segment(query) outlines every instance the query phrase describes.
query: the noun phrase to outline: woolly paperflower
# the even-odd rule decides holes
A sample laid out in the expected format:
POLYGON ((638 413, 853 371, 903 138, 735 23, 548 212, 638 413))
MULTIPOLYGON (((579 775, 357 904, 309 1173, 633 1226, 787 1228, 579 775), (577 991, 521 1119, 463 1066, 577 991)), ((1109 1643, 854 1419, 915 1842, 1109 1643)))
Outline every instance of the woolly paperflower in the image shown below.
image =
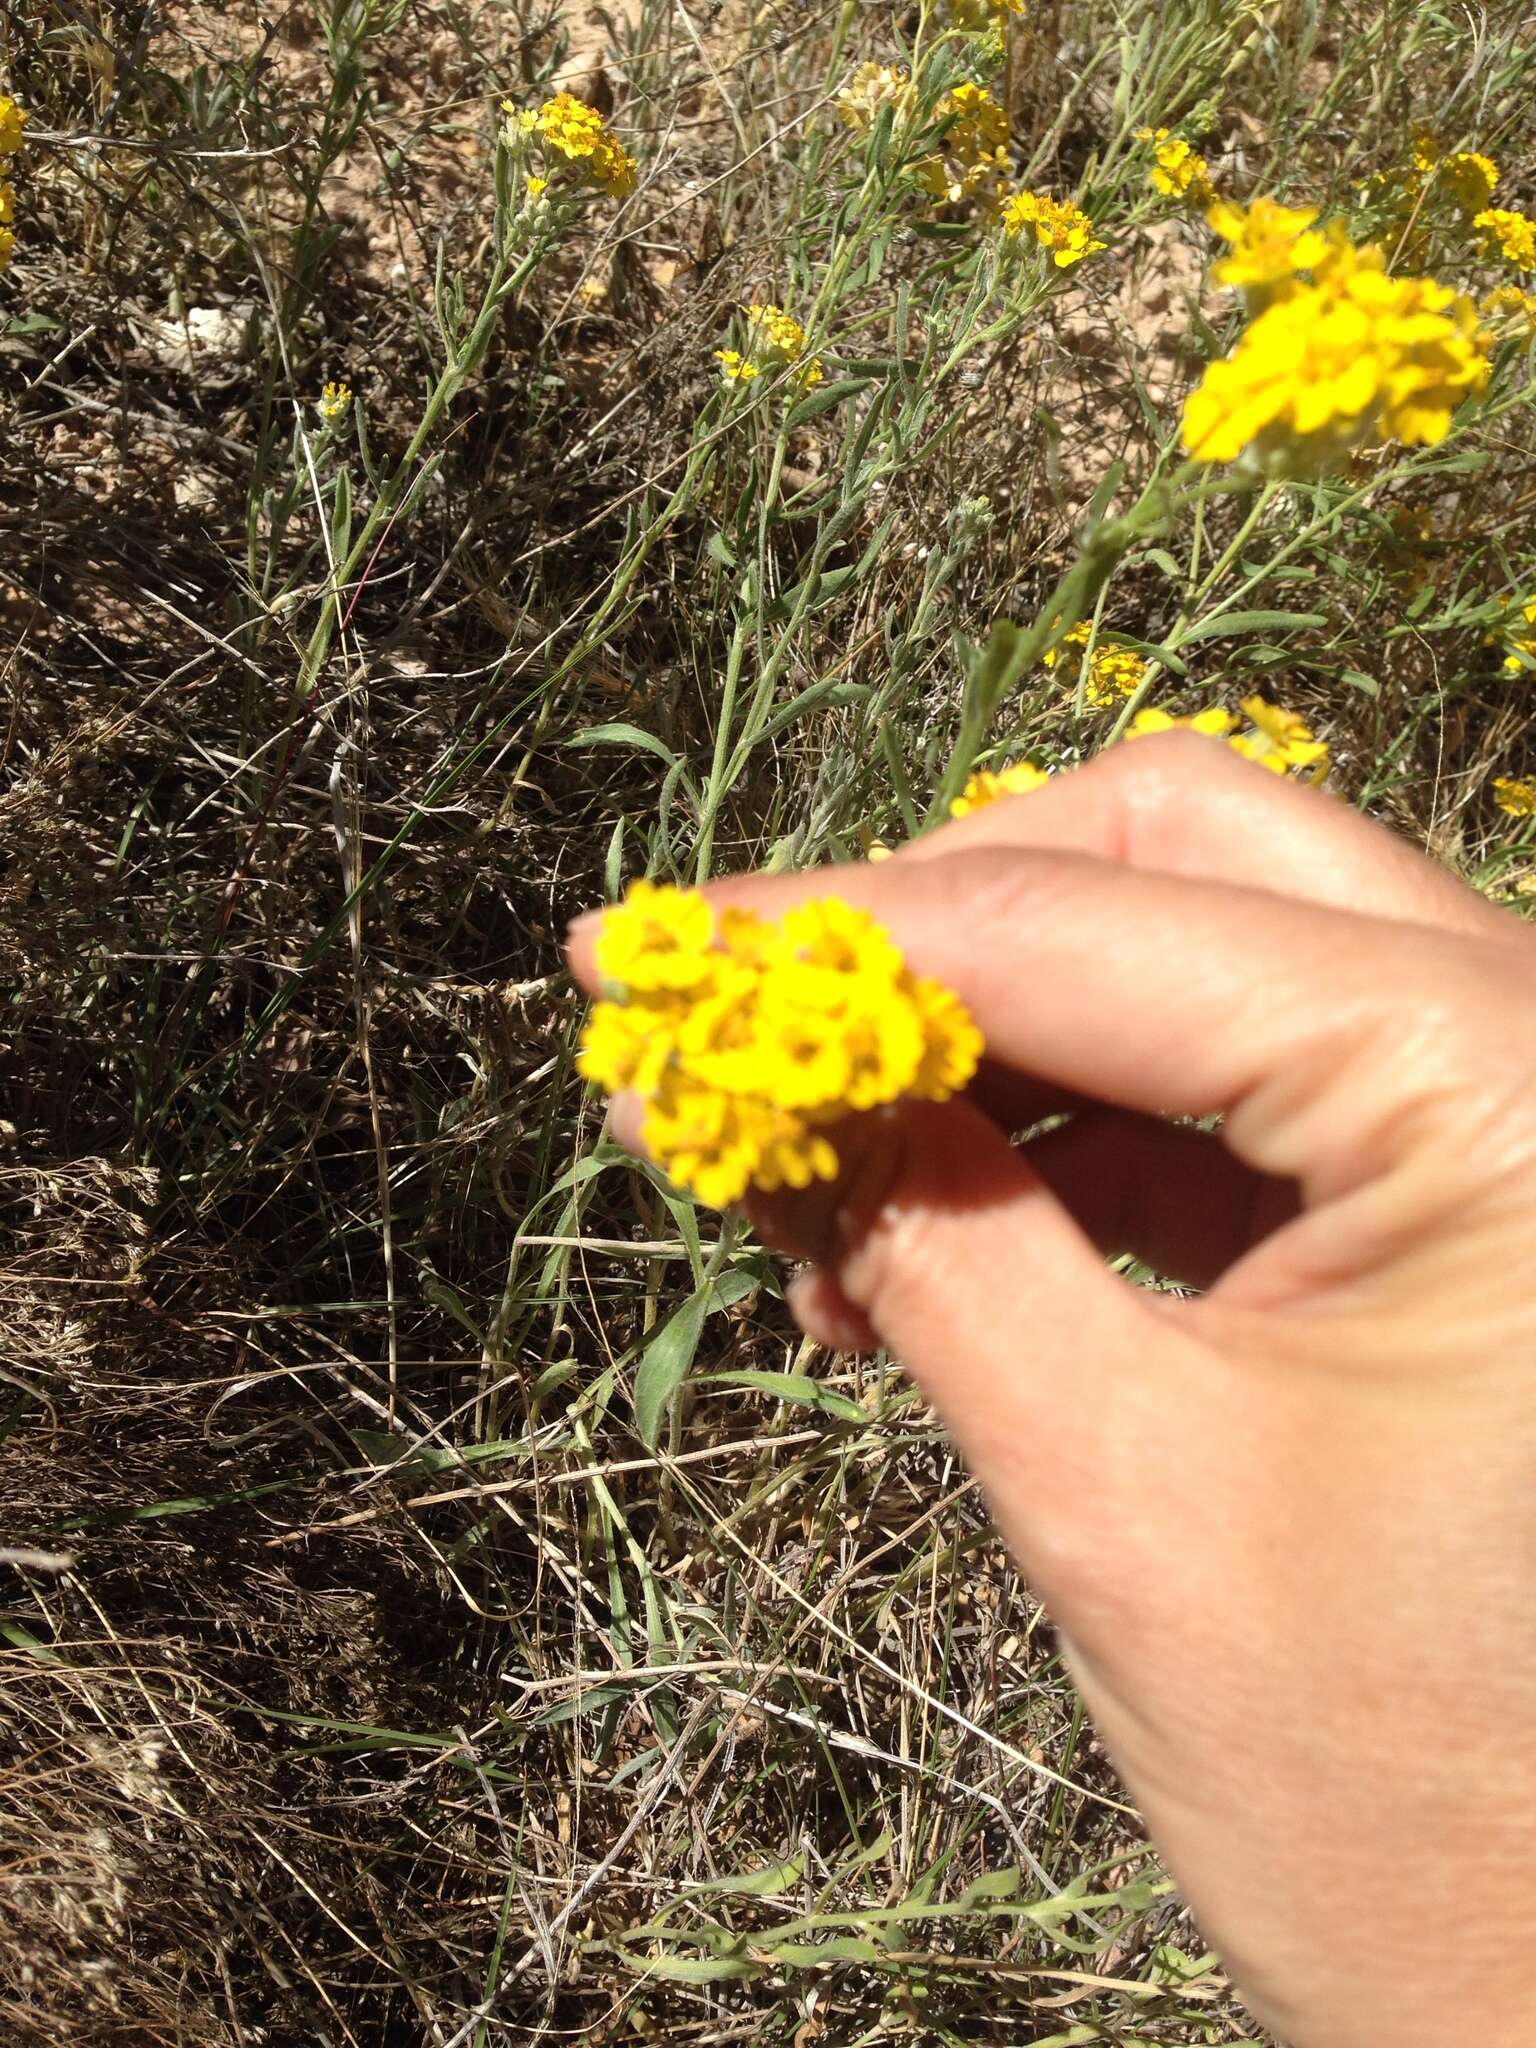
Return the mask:
POLYGON ((25 139, 24 129, 29 113, 8 95, 0 94, 0 157, 12 155, 22 147, 25 139))
POLYGON ((1492 784, 1495 803, 1500 810, 1511 816, 1519 818, 1536 817, 1536 778, 1525 779, 1495 778, 1492 784))
POLYGON ((1261 196, 1246 207, 1220 199, 1206 211, 1207 225, 1231 245, 1231 253, 1214 264, 1211 273, 1218 284, 1245 291, 1253 311, 1297 289, 1297 275, 1322 263, 1329 250, 1329 237, 1314 226, 1319 216, 1317 208, 1292 208, 1261 196))
POLYGON ((1327 773, 1330 753, 1326 744, 1316 740, 1307 724, 1297 715, 1256 696, 1243 699, 1242 708, 1255 730, 1230 737, 1228 747, 1273 773, 1283 776, 1291 767, 1306 771, 1309 781, 1320 782, 1327 773))
MULTIPOLYGON (((1523 634, 1517 625, 1510 631, 1503 666, 1507 672, 1516 673, 1536 664, 1536 634, 1523 634)), ((1536 627, 1536 595, 1525 601, 1520 610, 1525 626, 1536 627)))
POLYGON ((622 982, 622 1000, 603 1000, 592 1010, 577 1059, 582 1074, 600 1088, 637 1090, 645 1099, 642 1137, 656 1163, 708 1204, 736 1202, 748 1188, 802 1187, 837 1174, 840 1159, 829 1129, 846 1116, 911 1095, 939 1101, 966 1084, 981 1057, 982 1039, 961 1002, 941 985, 913 975, 890 938, 869 914, 833 898, 803 903, 773 923, 743 911, 713 912, 702 894, 637 882, 622 905, 608 913, 597 942, 597 963, 604 977, 622 982))
MULTIPOLYGON (((1083 678, 1085 701, 1095 709, 1109 708, 1117 701, 1133 695, 1145 677, 1147 665, 1145 659, 1133 650, 1102 639, 1095 645, 1083 678)), ((1065 633, 1056 647, 1048 650, 1042 657, 1045 666, 1054 667, 1060 659, 1062 648, 1087 648, 1091 631, 1088 620, 1080 620, 1065 633)), ((1081 657, 1077 666, 1082 675, 1081 657)))
POLYGON ((1260 459, 1287 469, 1315 469, 1361 443, 1397 440, 1409 445, 1433 445, 1442 439, 1461 400, 1483 389, 1489 376, 1488 342, 1469 299, 1431 280, 1387 277, 1380 251, 1335 244, 1318 264, 1319 281, 1299 287, 1258 315, 1229 359, 1211 364, 1184 408, 1184 446, 1198 461, 1229 462, 1250 448, 1260 459))
POLYGON ((1238 722, 1235 716, 1220 706, 1211 706, 1189 716, 1176 716, 1153 706, 1137 712, 1124 736, 1127 740, 1179 729, 1188 729, 1209 737, 1226 738, 1238 722))
POLYGON ((317 409, 323 421, 330 425, 346 416, 352 404, 352 391, 345 382, 327 382, 317 403, 317 409))
POLYGON ((1526 292, 1514 284, 1505 284, 1493 288, 1480 302, 1479 310, 1485 318, 1496 321, 1516 323, 1536 335, 1536 294, 1526 292))
POLYGON ((1020 761, 997 771, 976 770, 969 778, 961 794, 951 801, 950 815, 959 818, 989 807, 1006 797, 1031 792, 1043 786, 1049 779, 1047 773, 1027 761, 1020 761))
POLYGON ((1032 234, 1039 247, 1050 250, 1055 266, 1067 268, 1109 246, 1095 236, 1094 222, 1071 201, 1058 202, 1030 191, 1017 191, 1005 201, 1002 210, 1002 229, 1009 238, 1032 234))
POLYGON ((839 120, 856 133, 869 132, 884 107, 909 108, 913 100, 909 73, 903 68, 870 61, 857 66, 834 101, 839 120))
POLYGON ((819 358, 809 355, 807 334, 800 322, 773 303, 753 302, 744 309, 749 322, 748 355, 728 348, 714 351, 726 382, 748 382, 772 367, 788 368, 794 372, 794 382, 804 390, 821 381, 824 373, 819 358))
POLYGON ((511 102, 501 103, 508 118, 505 134, 511 147, 524 147, 535 139, 542 147, 547 171, 561 170, 617 199, 634 190, 638 167, 599 112, 567 91, 560 91, 535 110, 519 109, 511 102))
POLYGON ((945 124, 939 151, 911 166, 910 174, 936 204, 956 204, 969 197, 994 195, 1008 169, 1009 122, 1006 111, 985 87, 964 81, 947 94, 935 110, 935 118, 945 124))
POLYGON ((1279 776, 1293 768, 1304 770, 1312 783, 1321 782, 1329 766, 1329 752, 1299 716, 1256 696, 1243 700, 1242 708, 1252 729, 1237 733, 1238 718, 1220 706, 1211 706, 1189 717, 1178 717, 1154 708, 1139 712, 1124 736, 1131 740, 1182 727, 1225 742, 1230 749, 1279 776))
POLYGON ((1216 194, 1207 162, 1188 141, 1172 135, 1168 129, 1145 127, 1137 131, 1137 139, 1154 144, 1154 164, 1148 175, 1153 188, 1168 197, 1188 200, 1197 206, 1210 207, 1216 202, 1216 194))
POLYGON ((1517 270, 1526 271, 1536 270, 1536 220, 1518 211, 1499 209, 1487 209, 1474 215, 1472 226, 1479 233, 1484 253, 1492 257, 1501 258, 1517 270))

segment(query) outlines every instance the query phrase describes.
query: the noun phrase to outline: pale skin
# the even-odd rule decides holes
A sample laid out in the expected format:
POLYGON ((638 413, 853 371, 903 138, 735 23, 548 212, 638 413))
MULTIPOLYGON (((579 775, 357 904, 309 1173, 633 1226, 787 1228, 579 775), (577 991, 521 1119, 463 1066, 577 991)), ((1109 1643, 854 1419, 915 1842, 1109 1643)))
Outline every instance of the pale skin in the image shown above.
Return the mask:
MULTIPOLYGON (((773 915, 799 897, 834 894, 873 910, 917 968, 959 991, 988 1038, 989 1068, 968 1099, 864 1120, 840 1185, 758 1206, 764 1235, 809 1263, 791 1297, 805 1330, 834 1348, 886 1345, 921 1384, 982 1481, 1000 1527, 1058 1624, 1077 1683, 1164 1857, 1257 2017, 1296 2048, 1531 2048, 1536 2030, 1536 934, 1339 801, 1266 775, 1209 740, 1176 734, 1117 747, 1083 770, 942 829, 883 864, 718 884, 714 896, 773 915), (1103 1263, 1122 1250, 1203 1292, 1183 1298, 1134 1288, 1103 1263), (1013 1133, 1066 1106, 1074 1120, 1022 1145, 1013 1133), (1165 1121, 1220 1114, 1219 1136, 1165 1121)), ((572 933, 575 971, 593 987, 590 922, 572 933)))

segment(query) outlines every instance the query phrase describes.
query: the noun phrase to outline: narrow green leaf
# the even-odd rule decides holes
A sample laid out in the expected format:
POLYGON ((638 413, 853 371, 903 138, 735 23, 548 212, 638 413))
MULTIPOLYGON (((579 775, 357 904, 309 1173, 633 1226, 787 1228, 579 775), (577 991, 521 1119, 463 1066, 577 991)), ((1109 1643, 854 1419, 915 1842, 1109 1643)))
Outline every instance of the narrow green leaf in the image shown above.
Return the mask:
POLYGON ((688 1885, 688 1895, 693 1898, 710 1895, 761 1897, 781 1896, 798 1883, 804 1872, 804 1855, 798 1854, 780 1863, 745 1874, 734 1874, 688 1885))
POLYGON ((1323 626, 1328 623, 1324 614, 1268 610, 1228 612, 1197 621, 1182 635, 1181 645, 1205 639, 1233 636, 1252 632, 1282 629, 1307 629, 1323 626))
POLYGON ((677 755, 658 738, 629 723, 613 722, 582 728, 562 743, 567 748, 587 746, 629 746, 649 753, 671 766, 678 766, 677 755))
POLYGON ((668 1407, 691 1367, 713 1290, 702 1286, 689 1297, 649 1339, 634 1379, 633 1404, 637 1431, 648 1449, 657 1446, 668 1407))
POLYGON ((710 1374, 701 1379, 700 1384, 745 1387, 773 1395, 786 1402, 817 1408, 840 1419, 855 1422, 865 1422, 869 1419, 866 1411, 848 1397, 824 1387, 807 1375, 748 1369, 710 1374))

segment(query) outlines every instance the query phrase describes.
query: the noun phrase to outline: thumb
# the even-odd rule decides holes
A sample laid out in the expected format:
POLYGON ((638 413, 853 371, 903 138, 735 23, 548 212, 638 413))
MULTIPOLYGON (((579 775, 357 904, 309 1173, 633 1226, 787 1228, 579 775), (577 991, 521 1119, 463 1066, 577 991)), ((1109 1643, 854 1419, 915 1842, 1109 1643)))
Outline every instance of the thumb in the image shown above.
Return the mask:
POLYGON ((1104 1426, 1125 1408, 1127 1356, 1144 1369, 1151 1353, 1178 1340, 1157 1305, 1115 1276, 1047 1185, 990 1120, 965 1100, 905 1103, 888 1116, 844 1128, 858 1149, 832 1209, 819 1214, 809 1242, 803 1203, 791 1220, 776 1204, 753 1204, 763 1234, 816 1257, 816 1269, 796 1282, 792 1304, 811 1336, 834 1345, 877 1341, 897 1356, 935 1407, 1007 1523, 1012 1502, 1031 1526, 1006 1531, 1029 1554, 1040 1531, 1058 1522, 1052 1505, 1070 1499, 1076 1516, 1111 1476, 1104 1426))

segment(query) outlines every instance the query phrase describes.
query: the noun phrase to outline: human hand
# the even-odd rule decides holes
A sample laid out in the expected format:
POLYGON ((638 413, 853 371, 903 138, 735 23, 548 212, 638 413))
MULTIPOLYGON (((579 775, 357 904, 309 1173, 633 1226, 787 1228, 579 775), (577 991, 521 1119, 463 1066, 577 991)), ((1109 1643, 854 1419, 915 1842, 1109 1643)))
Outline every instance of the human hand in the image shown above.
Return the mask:
MULTIPOLYGON (((797 897, 838 893, 885 923, 915 969, 957 990, 986 1034, 990 1061, 969 1101, 903 1105, 840 1132, 839 1185, 755 1205, 765 1236, 814 1263, 791 1297, 804 1327, 831 1346, 885 1343, 918 1379, 984 1483, 1000 1526, 1057 1623, 1080 1688, 1175 1877, 1258 2015, 1296 2048, 1515 2048, 1536 2034, 1536 1261, 1536 937, 1335 801, 1268 777, 1203 740, 1177 735, 1115 749, 1084 770, 952 825, 881 865, 719 884, 716 897, 774 915, 797 897), (1101 1261, 1120 1250, 1207 1292, 1193 1300, 1128 1287, 1101 1261), (1006 1136, 1066 1107, 1073 1120, 1016 1147, 1006 1136), (1162 1120, 1221 1113, 1219 1135, 1162 1120)), ((577 973, 593 985, 589 936, 572 946, 577 973)))

